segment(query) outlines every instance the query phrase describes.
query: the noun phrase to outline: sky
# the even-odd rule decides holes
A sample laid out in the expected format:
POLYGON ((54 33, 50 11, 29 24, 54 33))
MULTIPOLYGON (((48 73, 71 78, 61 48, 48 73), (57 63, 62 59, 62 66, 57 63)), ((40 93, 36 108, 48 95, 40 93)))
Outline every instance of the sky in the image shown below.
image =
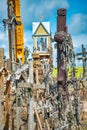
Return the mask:
MULTIPOLYGON (((87 0, 20 0, 21 6, 21 14, 22 20, 24 24, 24 42, 25 46, 27 46, 31 51, 32 52, 33 45, 32 32, 32 22, 39 22, 40 20, 40 16, 42 16, 42 21, 44 22, 49 21, 51 25, 51 28, 52 36, 53 38, 56 32, 57 20, 57 10, 61 8, 66 8, 67 12, 66 22, 68 29, 68 33, 71 35, 73 43, 74 49, 76 53, 81 52, 81 44, 83 44, 87 51, 87 5, 87 0)), ((5 18, 7 18, 7 0, 0 0, 0 48, 4 48, 6 57, 8 58, 9 57, 8 44, 8 33, 7 28, 5 32, 2 21, 5 18)), ((56 65, 56 49, 53 49, 54 65, 55 67, 56 65)), ((81 61, 76 61, 77 66, 78 65, 81 65, 81 61)))

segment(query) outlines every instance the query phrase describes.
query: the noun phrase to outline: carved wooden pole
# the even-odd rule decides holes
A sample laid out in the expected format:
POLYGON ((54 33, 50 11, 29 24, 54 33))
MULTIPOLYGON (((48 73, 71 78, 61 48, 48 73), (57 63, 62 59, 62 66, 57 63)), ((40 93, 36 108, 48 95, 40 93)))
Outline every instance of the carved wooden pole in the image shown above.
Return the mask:
POLYGON ((54 35, 54 39, 57 43, 57 59, 58 73, 58 79, 57 77, 58 85, 59 87, 59 84, 64 86, 64 85, 66 81, 66 70, 61 68, 65 67, 64 66, 64 59, 61 58, 61 56, 63 53, 66 58, 66 52, 62 49, 60 48, 64 39, 66 34, 67 34, 66 31, 67 33, 66 20, 66 9, 61 9, 57 11, 57 32, 55 36, 54 35))
MULTIPOLYGON (((67 97, 66 86, 65 88, 67 76, 66 67, 66 47, 67 43, 65 42, 66 40, 67 35, 66 22, 66 9, 61 9, 57 11, 57 32, 55 36, 54 35, 54 39, 57 43, 57 63, 58 71, 57 80, 58 94, 57 98, 58 102, 58 114, 59 120, 64 118, 62 114, 62 105, 61 106, 60 108, 60 103, 62 104, 62 99, 64 102, 67 97)), ((64 105, 65 103, 65 102, 63 103, 64 105)))
POLYGON ((62 9, 57 10, 57 32, 58 32, 62 31, 67 32, 66 21, 66 9, 62 8, 62 9))

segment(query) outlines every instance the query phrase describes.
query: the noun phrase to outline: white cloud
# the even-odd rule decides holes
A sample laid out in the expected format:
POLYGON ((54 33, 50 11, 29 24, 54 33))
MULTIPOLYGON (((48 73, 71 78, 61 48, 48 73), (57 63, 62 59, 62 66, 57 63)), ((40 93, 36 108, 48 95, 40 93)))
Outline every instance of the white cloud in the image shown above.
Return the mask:
POLYGON ((32 56, 33 49, 33 45, 32 32, 28 30, 29 31, 25 31, 24 40, 24 44, 25 42, 24 46, 27 47, 28 47, 29 51, 30 51, 29 56, 30 59, 32 56))
POLYGON ((24 37, 25 41, 24 39, 25 43, 30 42, 30 41, 33 42, 32 35, 32 34, 31 30, 27 30, 26 32, 25 30, 24 37))
POLYGON ((55 49, 54 44, 56 44, 56 42, 54 42, 52 43, 53 51, 53 66, 57 67, 57 49, 55 49))
POLYGON ((73 42, 74 48, 78 48, 79 49, 83 43, 84 45, 87 49, 87 34, 78 34, 80 35, 76 35, 72 36, 72 40, 73 42))
POLYGON ((5 53, 6 58, 9 58, 9 50, 6 50, 5 53))
POLYGON ((4 52, 7 58, 9 57, 8 47, 9 47, 8 43, 8 39, 7 30, 5 33, 2 21, 4 18, 7 18, 7 0, 0 0, 0 13, 1 11, 0 16, 0 48, 4 48, 4 52))
MULTIPOLYGON (((74 47, 75 54, 82 52, 82 43, 86 49, 87 52, 87 34, 78 34, 80 35, 76 35, 72 36, 72 39, 74 47)), ((76 66, 82 66, 82 61, 81 60, 77 60, 77 56, 76 59, 76 66)), ((81 56, 80 55, 80 57, 81 57, 81 56)))
POLYGON ((72 17, 68 26, 68 29, 70 33, 75 35, 76 34, 83 33, 87 32, 87 15, 86 14, 82 14, 80 13, 78 14, 74 14, 72 17))
POLYGON ((7 12, 6 14, 7 10, 7 0, 0 0, 0 24, 1 24, 3 19, 6 18, 7 12))
POLYGON ((82 66, 82 61, 81 60, 77 60, 77 57, 76 60, 76 66, 82 66))
POLYGON ((7 41, 6 36, 7 38, 7 32, 1 32, 0 30, 0 41, 3 40, 3 41, 7 41))
MULTIPOLYGON (((80 53, 78 52, 82 52, 82 45, 81 47, 82 43, 86 49, 87 52, 87 15, 86 14, 78 13, 80 14, 75 14, 71 17, 70 22, 68 25, 68 28, 69 32, 71 35, 74 47, 75 54, 80 53)), ((76 64, 77 66, 81 66, 82 65, 82 61, 78 61, 76 57, 76 64)))
POLYGON ((8 43, 8 39, 7 32, 1 32, 0 30, 0 48, 4 48, 4 54, 8 59, 9 55, 9 51, 8 47, 9 47, 8 43))
POLYGON ((5 0, 0 0, 0 4, 1 2, 0 6, 0 10, 3 11, 4 9, 5 6, 6 8, 7 1, 5 0))
POLYGON ((66 8, 66 10, 69 6, 68 1, 66 0, 46 0, 42 1, 44 0, 38 0, 40 1, 33 0, 30 2, 27 0, 26 1, 25 3, 25 1, 21 1, 21 6, 22 4, 21 9, 22 13, 20 14, 22 14, 22 18, 25 24, 29 25, 27 26, 31 25, 31 22, 37 21, 41 20, 38 18, 42 15, 43 16, 43 20, 44 20, 52 15, 57 15, 52 13, 55 11, 53 10, 57 11, 58 8, 66 8))

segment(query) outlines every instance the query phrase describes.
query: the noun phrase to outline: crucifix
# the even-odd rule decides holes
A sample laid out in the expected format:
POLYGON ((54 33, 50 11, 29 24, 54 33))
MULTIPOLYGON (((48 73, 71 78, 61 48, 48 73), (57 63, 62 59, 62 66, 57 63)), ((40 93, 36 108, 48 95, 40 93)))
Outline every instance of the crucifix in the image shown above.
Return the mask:
POLYGON ((10 58, 10 60, 11 64, 10 62, 11 66, 11 70, 14 71, 15 71, 15 64, 11 63, 14 62, 15 62, 15 38, 14 40, 15 34, 15 30, 17 25, 21 25, 21 22, 16 20, 16 15, 15 17, 13 9, 13 5, 12 1, 10 1, 8 6, 9 10, 9 18, 7 19, 3 19, 4 27, 5 29, 7 24, 8 28, 8 30, 10 30, 11 43, 11 47, 10 52, 11 53, 10 58))

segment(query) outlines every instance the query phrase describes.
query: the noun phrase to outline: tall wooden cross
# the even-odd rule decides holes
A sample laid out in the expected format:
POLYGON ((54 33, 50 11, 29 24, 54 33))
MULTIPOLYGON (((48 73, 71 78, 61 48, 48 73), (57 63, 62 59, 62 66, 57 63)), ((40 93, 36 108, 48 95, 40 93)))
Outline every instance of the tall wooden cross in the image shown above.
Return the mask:
POLYGON ((87 55, 86 48, 85 49, 82 43, 82 52, 81 53, 77 53, 77 56, 81 56, 82 57, 78 57, 77 60, 82 60, 83 64, 83 78, 85 76, 86 70, 86 62, 87 58, 86 53, 87 55))

